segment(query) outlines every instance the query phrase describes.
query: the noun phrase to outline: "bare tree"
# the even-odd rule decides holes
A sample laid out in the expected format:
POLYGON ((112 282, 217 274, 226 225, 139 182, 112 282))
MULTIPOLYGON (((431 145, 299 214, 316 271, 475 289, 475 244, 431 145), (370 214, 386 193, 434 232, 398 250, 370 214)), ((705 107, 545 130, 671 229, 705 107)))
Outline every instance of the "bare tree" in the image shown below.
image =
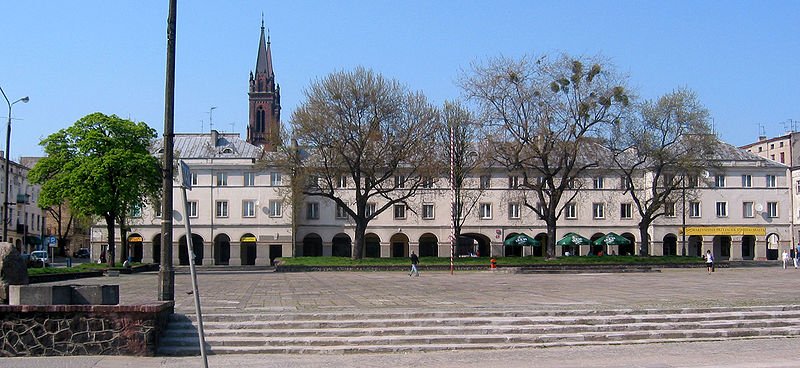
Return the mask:
POLYGON ((640 238, 640 255, 649 254, 650 239, 648 230, 653 221, 660 217, 674 212, 675 204, 680 196, 685 195, 688 185, 690 193, 695 185, 686 181, 696 182, 703 171, 714 165, 713 156, 718 140, 711 130, 708 112, 691 90, 681 89, 665 95, 654 101, 645 101, 638 105, 636 114, 614 126, 607 144, 611 150, 614 163, 626 184, 625 189, 635 205, 640 218, 639 226, 640 238))
POLYGON ((422 93, 410 91, 395 80, 390 80, 370 70, 360 67, 352 71, 336 72, 312 83, 305 93, 306 100, 293 112, 292 121, 294 135, 300 147, 307 148, 309 155, 302 162, 303 173, 309 180, 309 185, 304 188, 304 195, 328 198, 347 213, 356 226, 352 253, 353 260, 363 258, 365 247, 365 234, 368 223, 381 213, 397 205, 407 205, 407 200, 415 195, 419 189, 432 180, 439 160, 431 160, 429 148, 435 136, 437 113, 422 93))
POLYGON ((585 171, 597 166, 597 161, 585 152, 585 147, 598 139, 602 126, 615 122, 627 111, 629 99, 622 79, 602 61, 596 59, 578 58, 563 55, 553 60, 543 57, 536 60, 526 57, 516 60, 502 57, 491 60, 484 65, 473 66, 472 74, 462 80, 462 86, 468 97, 479 103, 485 124, 494 128, 487 139, 494 152, 494 160, 512 173, 518 173, 523 177, 518 189, 524 206, 530 209, 547 224, 547 258, 554 258, 557 221, 567 204, 577 195, 574 185, 585 171))

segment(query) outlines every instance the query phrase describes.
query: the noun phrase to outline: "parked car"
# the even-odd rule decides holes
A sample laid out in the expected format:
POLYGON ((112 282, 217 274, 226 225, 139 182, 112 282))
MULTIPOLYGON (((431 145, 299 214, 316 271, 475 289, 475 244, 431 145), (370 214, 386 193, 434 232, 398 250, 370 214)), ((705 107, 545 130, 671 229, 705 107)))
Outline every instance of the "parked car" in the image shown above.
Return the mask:
POLYGON ((73 257, 76 258, 88 258, 90 257, 90 253, 88 249, 86 248, 81 248, 79 249, 73 253, 73 257))
POLYGON ((28 263, 29 267, 45 267, 49 265, 49 259, 47 251, 34 251, 29 254, 28 263))

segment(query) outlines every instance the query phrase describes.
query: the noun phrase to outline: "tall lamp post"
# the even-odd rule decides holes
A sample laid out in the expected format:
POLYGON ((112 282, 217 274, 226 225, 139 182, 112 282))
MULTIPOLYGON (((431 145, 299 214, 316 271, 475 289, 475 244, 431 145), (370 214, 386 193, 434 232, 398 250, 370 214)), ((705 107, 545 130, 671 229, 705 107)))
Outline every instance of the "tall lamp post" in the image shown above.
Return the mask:
POLYGON ((3 228, 2 241, 8 242, 8 223, 9 187, 10 165, 10 142, 11 130, 12 110, 12 106, 18 102, 28 103, 29 99, 28 95, 12 102, 10 102, 7 96, 0 86, 0 90, 7 103, 8 107, 7 124, 6 147, 5 155, 6 160, 4 186, 5 194, 4 192, 3 213, 3 228))

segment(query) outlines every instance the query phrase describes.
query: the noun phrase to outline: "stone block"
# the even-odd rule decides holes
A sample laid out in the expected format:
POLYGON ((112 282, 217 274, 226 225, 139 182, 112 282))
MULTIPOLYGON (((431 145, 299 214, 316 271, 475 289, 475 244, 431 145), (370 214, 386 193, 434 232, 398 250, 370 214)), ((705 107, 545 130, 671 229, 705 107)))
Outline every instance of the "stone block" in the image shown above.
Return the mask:
POLYGON ((56 305, 71 304, 71 287, 66 285, 62 286, 56 285, 9 285, 9 305, 56 305))
POLYGON ((119 285, 70 285, 72 292, 72 304, 81 305, 114 305, 119 304, 119 285))
POLYGON ((0 242, 0 304, 4 304, 8 302, 10 298, 9 293, 9 285, 27 285, 29 282, 27 271, 27 267, 22 257, 16 249, 11 243, 4 242, 0 242))

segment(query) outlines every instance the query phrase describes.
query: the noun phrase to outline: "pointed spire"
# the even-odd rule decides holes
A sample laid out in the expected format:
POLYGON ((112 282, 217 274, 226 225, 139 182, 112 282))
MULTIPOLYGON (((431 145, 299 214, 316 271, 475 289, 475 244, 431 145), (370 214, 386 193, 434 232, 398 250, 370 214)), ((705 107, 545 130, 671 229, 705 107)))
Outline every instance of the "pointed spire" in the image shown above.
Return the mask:
POLYGON ((256 74, 263 73, 267 74, 270 79, 273 75, 273 72, 271 56, 270 43, 265 40, 263 13, 262 15, 262 21, 261 32, 258 51, 256 68, 255 72, 256 74))

